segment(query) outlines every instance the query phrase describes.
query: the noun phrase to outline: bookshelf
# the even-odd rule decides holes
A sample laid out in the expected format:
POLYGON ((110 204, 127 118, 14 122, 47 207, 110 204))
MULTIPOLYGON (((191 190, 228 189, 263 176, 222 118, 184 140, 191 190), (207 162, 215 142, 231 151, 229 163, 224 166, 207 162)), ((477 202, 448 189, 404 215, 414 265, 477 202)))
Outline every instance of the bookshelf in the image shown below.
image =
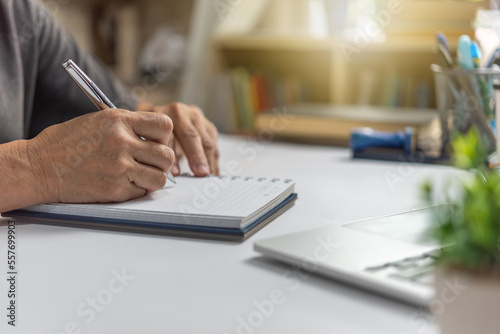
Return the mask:
MULTIPOLYGON (((435 108, 433 80, 430 65, 434 60, 434 45, 430 43, 408 44, 393 42, 383 45, 371 45, 358 54, 354 54, 347 60, 339 46, 341 42, 330 39, 276 37, 257 35, 242 36, 220 37, 214 39, 211 44, 213 64, 211 76, 214 77, 238 67, 274 74, 278 76, 299 78, 307 89, 307 100, 303 102, 328 103, 338 105, 348 105, 357 104, 361 95, 372 95, 369 99, 365 98, 362 104, 381 106, 395 106, 435 108), (402 81, 408 82, 409 92, 395 93, 401 95, 415 95, 399 101, 385 101, 383 96, 391 94, 383 91, 391 85, 389 73, 393 74, 399 82, 398 88, 405 85, 402 81), (417 94, 419 84, 424 84, 427 95, 426 101, 419 105, 417 94), (372 73, 373 78, 368 88, 366 82, 366 72, 372 73), (371 94, 359 90, 372 90, 371 94)), ((209 115, 216 119, 216 113, 231 113, 231 102, 222 110, 210 110, 209 115)))
POLYGON ((333 91, 329 89, 332 85, 330 76, 321 75, 325 70, 329 72, 332 61, 331 45, 328 41, 305 39, 299 40, 292 38, 275 38, 259 36, 240 36, 236 37, 214 39, 213 48, 217 54, 216 71, 241 66, 251 69, 259 69, 265 72, 271 72, 282 77, 289 76, 298 77, 308 86, 311 101, 326 102, 332 99, 330 95, 333 91))
MULTIPOLYGON (((327 36, 319 37, 296 33, 288 34, 281 31, 279 33, 256 29, 242 33, 225 33, 214 37, 210 44, 210 71, 208 75, 212 89, 212 99, 206 107, 206 114, 225 132, 238 133, 242 128, 238 120, 238 103, 230 99, 215 101, 220 97, 214 92, 214 88, 231 90, 231 84, 221 87, 219 77, 226 75, 236 68, 246 68, 250 73, 255 72, 271 73, 282 77, 291 76, 301 81, 307 90, 307 100, 301 102, 338 105, 367 105, 392 108, 432 109, 436 107, 434 81, 430 66, 435 60, 435 32, 441 30, 450 38, 450 47, 454 50, 459 35, 466 34, 473 36, 472 20, 478 7, 488 7, 488 1, 474 1, 402 0, 402 10, 392 17, 385 30, 385 42, 371 41, 366 45, 346 54, 345 46, 354 46, 353 42, 339 36, 327 36), (231 119, 231 125, 226 122, 227 118, 231 119)), ((254 110, 254 118, 259 117, 260 110, 254 110)), ((266 13, 266 21, 271 21, 270 14, 266 13)))

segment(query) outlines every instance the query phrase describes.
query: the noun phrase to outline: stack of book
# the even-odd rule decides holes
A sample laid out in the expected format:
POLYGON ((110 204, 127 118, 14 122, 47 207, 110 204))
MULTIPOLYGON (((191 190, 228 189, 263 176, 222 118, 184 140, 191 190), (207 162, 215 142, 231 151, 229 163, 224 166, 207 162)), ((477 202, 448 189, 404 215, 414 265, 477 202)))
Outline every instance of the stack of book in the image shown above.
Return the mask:
POLYGON ((211 97, 212 101, 211 106, 211 112, 210 116, 212 120, 218 127, 221 132, 232 133, 244 130, 253 130, 256 116, 261 111, 308 101, 307 90, 306 86, 302 81, 297 78, 292 76, 282 77, 259 70, 250 70, 244 67, 237 67, 229 71, 220 74, 214 79, 211 97))
POLYGON ((423 78, 420 78, 413 73, 405 74, 396 73, 395 71, 387 73, 383 73, 379 70, 371 68, 364 68, 359 75, 356 95, 356 104, 361 105, 370 105, 390 107, 401 107, 420 108, 425 109, 431 107, 431 96, 432 84, 423 78))

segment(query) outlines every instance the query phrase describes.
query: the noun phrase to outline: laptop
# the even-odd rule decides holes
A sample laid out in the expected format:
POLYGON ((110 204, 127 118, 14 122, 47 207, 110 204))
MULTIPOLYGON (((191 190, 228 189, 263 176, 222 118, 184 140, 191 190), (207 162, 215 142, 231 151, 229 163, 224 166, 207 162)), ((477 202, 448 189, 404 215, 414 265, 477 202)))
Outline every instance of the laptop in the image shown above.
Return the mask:
POLYGON ((300 269, 320 274, 390 297, 419 306, 428 306, 434 295, 433 283, 434 277, 434 265, 437 254, 441 247, 437 242, 431 241, 425 236, 431 222, 432 208, 425 208, 398 214, 340 225, 324 227, 261 240, 254 243, 255 250, 270 258, 293 265, 300 269))

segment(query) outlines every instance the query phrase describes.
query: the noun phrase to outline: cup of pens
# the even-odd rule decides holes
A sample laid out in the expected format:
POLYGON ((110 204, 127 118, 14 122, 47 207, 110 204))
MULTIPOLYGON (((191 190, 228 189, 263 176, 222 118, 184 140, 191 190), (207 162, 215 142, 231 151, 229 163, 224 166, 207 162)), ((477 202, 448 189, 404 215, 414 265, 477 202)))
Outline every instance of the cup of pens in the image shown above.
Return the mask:
POLYGON ((437 107, 441 117, 443 149, 446 150, 449 144, 450 138, 454 131, 466 133, 471 126, 476 126, 483 136, 492 151, 496 149, 495 130, 495 96, 493 86, 494 82, 500 81, 500 69, 476 69, 472 70, 444 68, 434 63, 431 67, 434 74, 436 93, 437 107))
POLYGON ((468 50, 468 58, 463 54, 465 53, 461 48, 461 44, 468 43, 459 41, 458 58, 456 64, 451 58, 444 45, 438 45, 438 64, 431 65, 435 83, 437 107, 441 118, 443 155, 447 155, 451 136, 455 132, 466 133, 473 125, 479 130, 492 152, 496 150, 496 142, 495 101, 494 84, 500 82, 500 68, 496 66, 481 67, 474 63, 474 47, 471 47, 470 38, 467 46, 462 48, 468 50), (472 49, 472 57, 470 52, 472 49), (466 63, 470 60, 470 64, 466 63))

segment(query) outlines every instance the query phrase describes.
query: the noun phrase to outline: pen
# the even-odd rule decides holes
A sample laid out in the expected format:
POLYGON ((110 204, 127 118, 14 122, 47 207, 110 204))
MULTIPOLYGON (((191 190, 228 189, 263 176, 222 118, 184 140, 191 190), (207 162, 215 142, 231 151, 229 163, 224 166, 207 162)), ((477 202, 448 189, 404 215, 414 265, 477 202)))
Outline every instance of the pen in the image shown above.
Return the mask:
POLYGON ((436 36, 437 36, 437 39, 438 45, 442 45, 448 52, 450 52, 449 45, 446 37, 442 32, 438 32, 436 36))
POLYGON ((453 68, 454 63, 452 58, 449 52, 442 44, 438 44, 437 55, 437 61, 439 65, 446 69, 450 69, 453 68))
POLYGON ((457 50, 457 56, 459 65, 464 69, 474 69, 474 62, 471 53, 471 41, 470 37, 466 35, 462 35, 459 39, 457 50))
POLYGON ((479 68, 481 65, 482 54, 481 49, 480 49, 478 44, 474 41, 471 43, 470 50, 474 65, 475 68, 479 68))
MULTIPOLYGON (((100 110, 108 109, 109 108, 116 109, 116 107, 104 94, 90 78, 70 59, 68 59, 61 64, 65 70, 76 83, 90 99, 100 110)), ((176 182, 172 174, 169 172, 167 176, 168 180, 176 184, 176 182)), ((145 139, 141 137, 141 139, 145 139)))
MULTIPOLYGON (((495 143, 495 138, 493 134, 490 121, 485 113, 483 98, 480 93, 478 88, 479 84, 474 76, 473 72, 470 77, 470 82, 468 82, 466 77, 461 75, 454 76, 458 84, 466 93, 466 97, 470 103, 472 101, 472 109, 470 115, 476 124, 487 137, 491 143, 495 143)), ((457 50, 457 61, 462 69, 467 71, 475 69, 474 61, 472 56, 471 49, 472 43, 470 37, 466 35, 462 35, 459 39, 457 50)), ((438 45, 438 50, 443 48, 442 46, 438 45)))
MULTIPOLYGON (((489 118, 493 121, 494 114, 490 107, 489 102, 491 96, 492 86, 492 82, 488 83, 484 78, 478 75, 480 93, 482 100, 482 107, 489 118)), ((480 68, 481 64, 482 52, 478 45, 474 40, 471 44, 470 52, 474 63, 474 68, 480 68)))
POLYGON ((489 57, 488 57, 484 67, 488 68, 492 67, 495 62, 499 59, 500 59, 500 48, 496 48, 496 50, 495 48, 489 57))

